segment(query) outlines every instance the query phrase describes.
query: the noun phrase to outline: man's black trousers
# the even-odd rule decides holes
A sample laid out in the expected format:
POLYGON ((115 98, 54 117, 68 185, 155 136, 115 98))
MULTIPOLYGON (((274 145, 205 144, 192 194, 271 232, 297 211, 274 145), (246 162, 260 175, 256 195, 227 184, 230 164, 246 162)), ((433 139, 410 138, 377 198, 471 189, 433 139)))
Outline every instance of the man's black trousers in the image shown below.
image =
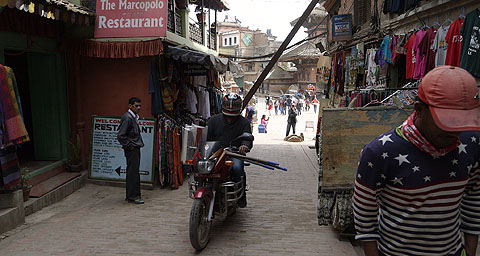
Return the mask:
POLYGON ((287 126, 286 137, 288 136, 290 131, 290 127, 292 127, 293 130, 293 134, 295 134, 295 129, 296 123, 294 123, 288 122, 287 126))
POLYGON ((132 150, 124 149, 124 151, 127 163, 126 180, 126 199, 131 200, 141 199, 140 180, 140 175, 139 171, 140 161, 140 148, 135 148, 132 150))

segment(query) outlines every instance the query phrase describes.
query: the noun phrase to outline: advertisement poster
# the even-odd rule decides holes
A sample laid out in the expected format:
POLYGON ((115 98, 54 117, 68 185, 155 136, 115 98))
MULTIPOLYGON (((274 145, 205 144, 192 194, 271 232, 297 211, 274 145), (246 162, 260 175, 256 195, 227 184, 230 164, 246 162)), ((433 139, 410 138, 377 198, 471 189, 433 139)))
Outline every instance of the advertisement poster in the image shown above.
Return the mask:
MULTIPOLYGON (((93 116, 92 121, 92 138, 90 157, 90 163, 89 178, 94 179, 121 181, 126 181, 126 161, 123 149, 117 140, 118 129, 120 122, 120 117, 106 116, 93 116)), ((141 182, 149 183, 153 183, 154 157, 154 143, 156 130, 155 119, 140 118, 139 123, 142 138, 145 146, 140 151, 141 156, 140 167, 140 178, 141 182)))
POLYGON ((166 37, 167 25, 167 0, 96 0, 96 18, 94 34, 94 38, 128 37, 166 37))
POLYGON ((333 40, 339 41, 342 40, 347 40, 351 39, 352 31, 352 15, 350 14, 345 14, 343 15, 339 15, 333 16, 332 21, 332 32, 333 40))

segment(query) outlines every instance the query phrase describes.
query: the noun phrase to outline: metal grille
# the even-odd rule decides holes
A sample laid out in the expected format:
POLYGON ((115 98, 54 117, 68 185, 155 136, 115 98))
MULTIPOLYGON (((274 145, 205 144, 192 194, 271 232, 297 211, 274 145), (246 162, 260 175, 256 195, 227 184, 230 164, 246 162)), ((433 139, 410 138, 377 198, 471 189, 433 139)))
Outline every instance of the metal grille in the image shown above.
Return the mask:
POLYGON ((202 44, 203 44, 202 35, 202 31, 199 24, 197 23, 189 23, 190 35, 189 33, 190 40, 191 40, 197 43, 202 44))

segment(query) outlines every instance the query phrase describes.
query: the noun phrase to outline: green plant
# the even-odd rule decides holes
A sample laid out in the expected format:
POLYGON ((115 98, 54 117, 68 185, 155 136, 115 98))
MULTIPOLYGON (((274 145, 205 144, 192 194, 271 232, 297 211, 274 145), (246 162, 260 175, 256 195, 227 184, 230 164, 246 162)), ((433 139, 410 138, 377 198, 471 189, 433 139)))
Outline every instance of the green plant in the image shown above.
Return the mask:
POLYGON ((29 186, 29 182, 28 182, 31 177, 31 175, 30 171, 27 167, 23 167, 22 169, 21 167, 21 173, 22 183, 21 181, 22 188, 28 188, 29 186))
POLYGON ((79 134, 77 134, 75 143, 72 141, 67 141, 71 146, 72 152, 71 159, 71 163, 74 164, 79 164, 81 161, 81 145, 80 138, 79 134))

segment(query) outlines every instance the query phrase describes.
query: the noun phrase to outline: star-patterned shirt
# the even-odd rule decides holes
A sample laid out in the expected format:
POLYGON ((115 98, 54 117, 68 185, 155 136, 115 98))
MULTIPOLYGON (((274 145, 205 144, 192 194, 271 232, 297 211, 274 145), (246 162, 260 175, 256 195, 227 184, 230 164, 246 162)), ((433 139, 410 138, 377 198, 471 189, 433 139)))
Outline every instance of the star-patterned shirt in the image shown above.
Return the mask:
POLYGON ((353 202, 355 226, 357 231, 356 239, 367 241, 378 241, 379 251, 385 255, 429 255, 442 256, 453 255, 462 248, 462 232, 480 235, 480 141, 478 132, 463 132, 460 137, 461 143, 456 149, 443 156, 432 156, 420 150, 405 138, 399 135, 397 129, 392 129, 369 143, 363 148, 356 176, 353 202))

